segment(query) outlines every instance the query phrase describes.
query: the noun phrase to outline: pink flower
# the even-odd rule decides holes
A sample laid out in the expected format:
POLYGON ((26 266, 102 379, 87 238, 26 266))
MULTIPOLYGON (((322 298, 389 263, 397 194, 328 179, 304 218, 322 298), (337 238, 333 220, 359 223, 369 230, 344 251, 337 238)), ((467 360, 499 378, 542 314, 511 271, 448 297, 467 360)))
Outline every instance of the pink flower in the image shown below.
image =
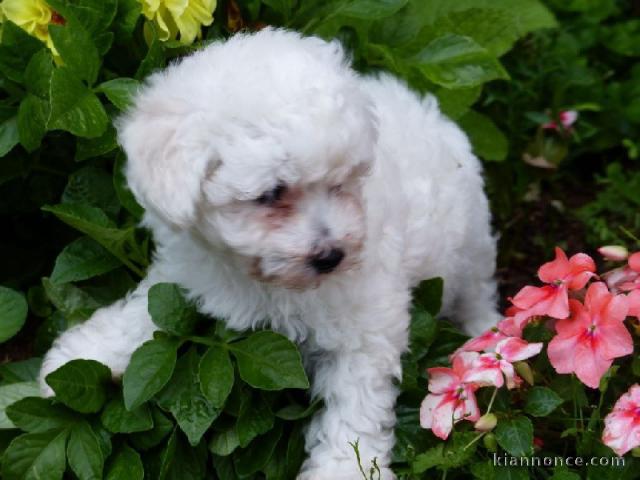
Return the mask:
POLYGON ((609 368, 615 358, 631 354, 633 350, 633 341, 623 322, 628 314, 627 299, 622 295, 612 295, 602 281, 591 285, 586 294, 584 306, 578 300, 571 300, 572 318, 560 320, 556 323, 557 334, 548 344, 548 356, 551 363, 558 373, 575 373, 584 384, 592 388, 597 388, 601 378, 609 368))
POLYGON ((630 450, 640 445, 640 386, 636 383, 624 394, 619 398, 610 414, 605 419, 605 427, 602 438, 603 443, 616 452, 620 457, 630 450))
POLYGON ((595 273, 595 264, 592 258, 585 254, 580 253, 568 258, 561 248, 555 247, 556 258, 552 261, 542 265, 538 271, 538 278, 549 285, 542 287, 525 286, 511 301, 520 311, 514 315, 514 321, 519 324, 534 316, 547 315, 560 320, 569 316, 569 307, 568 290, 581 290, 595 273))
POLYGON ((499 327, 492 327, 491 329, 476 337, 469 340, 452 354, 451 358, 454 358, 459 352, 478 352, 492 349, 503 339, 508 337, 497 328, 499 327))
POLYGON ((640 321, 640 289, 633 291, 629 293, 627 297, 629 310, 628 315, 638 318, 640 321))
POLYGON ((481 417, 475 396, 475 391, 478 387, 467 380, 466 376, 473 362, 477 358, 478 354, 474 352, 462 352, 453 359, 453 368, 438 367, 428 369, 429 379, 428 387, 430 392, 423 401, 420 410, 420 423, 423 428, 431 429, 435 435, 444 440, 448 437, 455 423, 463 419, 475 422, 481 417))
POLYGON ((607 260, 614 261, 622 261, 627 259, 629 254, 628 250, 624 246, 614 245, 601 246, 603 247, 598 248, 598 252, 607 260))
POLYGON ((627 266, 607 272, 606 279, 607 283, 612 290, 616 292, 625 291, 631 291, 640 289, 640 252, 636 252, 629 257, 627 266))
POLYGON ((603 278, 606 282, 610 290, 615 293, 640 289, 640 273, 632 269, 628 266, 623 267, 612 270, 603 275, 603 278))
POLYGON ((496 387, 501 387, 506 382, 508 389, 516 387, 520 380, 517 376, 512 363, 524 360, 538 354, 543 347, 543 343, 534 343, 528 344, 526 341, 519 338, 512 337, 501 340, 497 345, 494 352, 482 354, 474 361, 471 371, 466 376, 467 380, 482 386, 487 386, 492 385, 496 387))
POLYGON ((506 317, 498 323, 498 329, 505 335, 511 337, 521 337, 524 329, 531 317, 524 315, 519 315, 516 321, 516 314, 524 311, 514 306, 510 306, 506 312, 506 317))
MULTIPOLYGON (((566 110, 559 113, 558 119, 564 130, 570 130, 570 128, 576 121, 578 117, 578 112, 573 110, 566 110)), ((549 122, 542 125, 542 129, 548 129, 559 130, 558 123, 553 120, 549 122)))

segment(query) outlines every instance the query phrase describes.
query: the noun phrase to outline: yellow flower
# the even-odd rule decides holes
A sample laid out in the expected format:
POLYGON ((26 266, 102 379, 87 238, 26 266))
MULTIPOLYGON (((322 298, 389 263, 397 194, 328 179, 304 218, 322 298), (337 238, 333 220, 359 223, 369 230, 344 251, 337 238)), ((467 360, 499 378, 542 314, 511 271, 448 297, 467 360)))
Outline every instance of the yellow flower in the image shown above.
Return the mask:
POLYGON ((216 0, 139 0, 142 5, 143 14, 150 20, 154 21, 158 27, 160 40, 164 41, 176 38, 179 31, 180 36, 179 41, 184 44, 191 44, 201 33, 201 25, 210 26, 213 21, 213 12, 216 6, 216 0))
POLYGON ((48 31, 48 25, 51 23, 62 23, 63 21, 59 15, 55 12, 42 0, 3 0, 0 4, 0 12, 2 16, 14 23, 30 34, 36 37, 42 41, 55 53, 53 43, 48 31))

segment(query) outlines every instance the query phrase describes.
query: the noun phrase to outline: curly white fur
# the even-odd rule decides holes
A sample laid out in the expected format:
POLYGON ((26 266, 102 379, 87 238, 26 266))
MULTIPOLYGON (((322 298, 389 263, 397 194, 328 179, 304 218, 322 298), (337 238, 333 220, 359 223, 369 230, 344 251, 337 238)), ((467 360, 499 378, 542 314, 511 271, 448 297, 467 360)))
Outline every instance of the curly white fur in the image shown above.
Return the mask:
MULTIPOLYGON (((458 319, 469 333, 477 334, 496 321, 494 272, 495 248, 480 167, 463 132, 440 113, 434 97, 421 98, 390 75, 362 77, 351 69, 339 44, 280 30, 267 29, 213 44, 151 77, 136 99, 134 108, 119 122, 119 139, 128 156, 128 182, 146 211, 144 224, 153 231, 157 249, 146 279, 127 298, 97 312, 86 322, 62 334, 44 360, 42 377, 75 357, 95 359, 109 366, 115 377, 122 374, 134 349, 151 337, 155 328, 147 312, 146 290, 156 282, 175 282, 185 287, 202 312, 225 320, 229 328, 242 330, 266 325, 299 342, 313 379, 313 394, 324 399, 325 408, 315 416, 305 437, 308 456, 299 479, 355 479, 360 477, 348 442, 358 439, 365 464, 376 456, 386 480, 394 477, 388 466, 393 442, 395 388, 392 381, 401 375, 400 355, 406 350, 411 287, 422 279, 439 276, 445 279, 444 313, 458 319), (346 256, 331 274, 312 269, 309 259, 330 249, 340 249, 346 256), (255 201, 282 185, 276 202, 255 201)), ((52 393, 43 381, 43 393, 52 393)))

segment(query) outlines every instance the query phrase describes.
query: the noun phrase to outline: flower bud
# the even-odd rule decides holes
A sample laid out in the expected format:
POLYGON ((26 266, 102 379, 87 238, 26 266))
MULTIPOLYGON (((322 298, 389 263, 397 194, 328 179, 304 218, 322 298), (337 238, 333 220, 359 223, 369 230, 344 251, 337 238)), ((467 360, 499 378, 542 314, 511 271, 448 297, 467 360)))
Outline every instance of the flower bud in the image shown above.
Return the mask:
POLYGON ((609 245, 598 248, 598 252, 607 260, 614 261, 622 261, 628 258, 629 252, 624 246, 616 245, 609 245))
POLYGON ((490 452, 496 452, 497 450, 497 441, 495 435, 492 433, 487 433, 483 438, 483 443, 486 449, 490 452))
POLYGON ((490 413, 485 414, 477 420, 474 426, 476 430, 484 432, 489 432, 494 429, 497 424, 497 419, 496 414, 490 413))
POLYGON ((534 377, 531 368, 527 362, 521 361, 522 362, 517 362, 513 364, 517 373, 530 385, 534 385, 534 377))

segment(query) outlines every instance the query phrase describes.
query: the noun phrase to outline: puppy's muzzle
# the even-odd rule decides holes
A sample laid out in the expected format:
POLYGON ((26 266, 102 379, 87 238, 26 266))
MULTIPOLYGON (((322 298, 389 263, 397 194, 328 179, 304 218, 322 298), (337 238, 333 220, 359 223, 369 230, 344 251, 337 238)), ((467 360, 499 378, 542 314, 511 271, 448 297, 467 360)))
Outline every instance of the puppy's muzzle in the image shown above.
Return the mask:
POLYGON ((345 256, 345 254, 343 250, 339 248, 332 248, 309 257, 308 264, 319 274, 325 274, 334 271, 342 261, 345 256))

